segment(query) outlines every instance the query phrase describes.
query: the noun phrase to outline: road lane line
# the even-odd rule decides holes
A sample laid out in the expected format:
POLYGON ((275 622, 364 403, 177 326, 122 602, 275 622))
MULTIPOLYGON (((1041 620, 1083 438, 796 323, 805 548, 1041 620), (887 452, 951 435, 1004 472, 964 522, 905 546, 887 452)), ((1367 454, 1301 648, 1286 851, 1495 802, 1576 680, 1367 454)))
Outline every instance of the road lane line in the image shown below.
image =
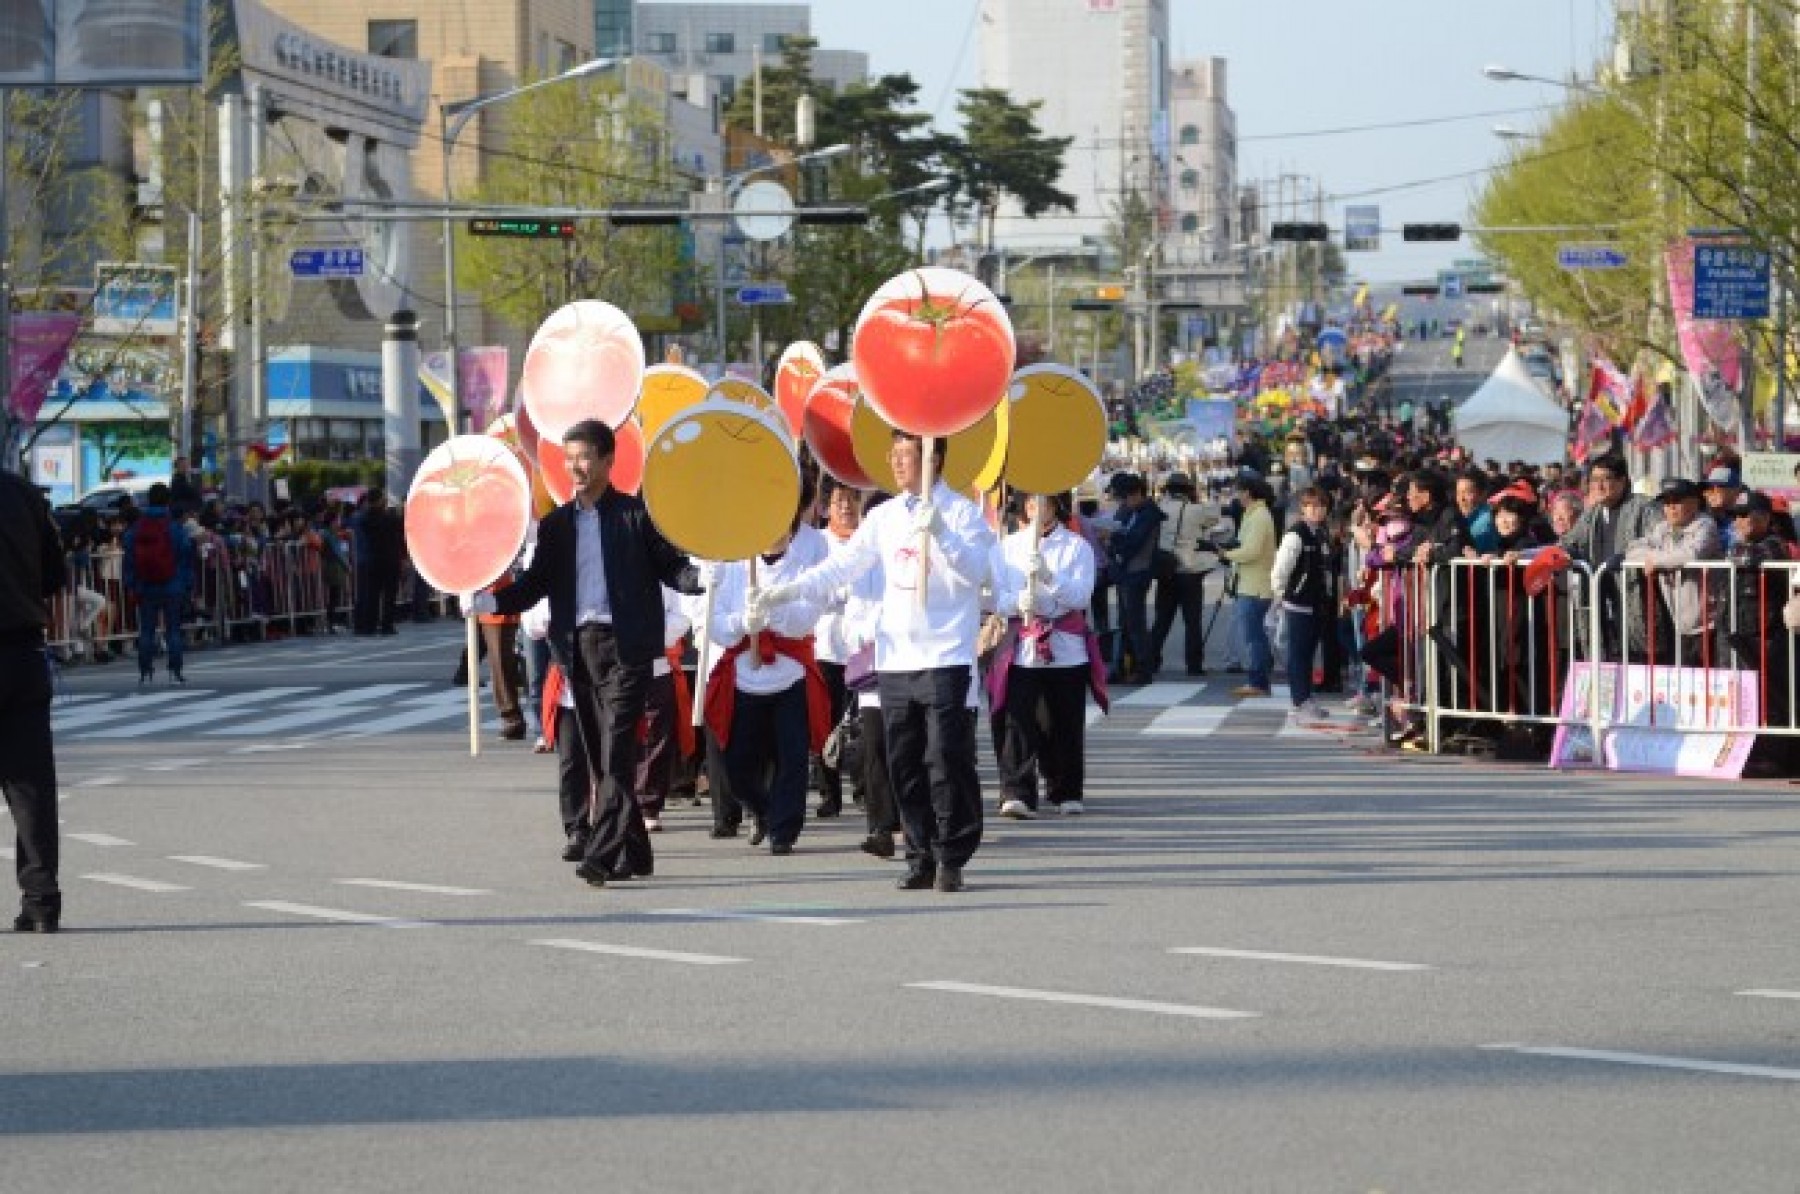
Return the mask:
POLYGON ((87 832, 89 833, 66 833, 65 837, 99 847, 116 847, 133 846, 133 842, 107 834, 87 832))
POLYGON ((126 697, 108 701, 104 704, 79 709, 59 717, 53 709, 53 732, 58 735, 99 723, 129 716, 152 706, 177 700, 209 695, 212 690, 183 690, 126 697))
POLYGON ((1752 989, 1735 992, 1737 996, 1753 997, 1769 999, 1800 1000, 1800 991, 1792 991, 1769 989, 1752 989))
POLYGON ((275 703, 290 696, 319 692, 316 686, 264 687, 193 703, 179 712, 128 725, 103 727, 84 736, 99 739, 141 738, 175 729, 181 729, 222 720, 225 715, 235 716, 238 708, 248 705, 275 703))
POLYGON ((1150 1001, 948 981, 928 981, 904 984, 907 988, 953 993, 1104 1008, 1194 1018, 1223 1020, 1257 1018, 1259 1013, 1236 1010, 1150 1001))
POLYGON ((1114 707, 1135 707, 1166 708, 1178 706, 1205 690, 1206 683, 1181 683, 1157 682, 1116 696, 1111 702, 1114 707))
POLYGON ((124 777, 116 775, 102 775, 83 780, 76 784, 77 787, 85 788, 116 786, 124 782, 124 777))
POLYGON ((329 694, 325 705, 255 721, 201 731, 208 736, 252 736, 308 726, 335 719, 360 717, 367 712, 365 706, 372 702, 388 701, 399 694, 411 692, 425 687, 421 681, 366 686, 329 694))
POLYGON ((92 873, 81 876, 87 880, 154 893, 165 893, 193 890, 185 886, 113 873, 92 873))
POLYGON ((742 910, 718 910, 673 908, 649 910, 647 915, 689 919, 762 922, 820 926, 839 926, 867 923, 860 919, 773 911, 765 912, 742 910))
POLYGON ((1216 732, 1233 710, 1231 706, 1180 706, 1161 713, 1140 732, 1148 736, 1199 737, 1211 735, 1216 732))
POLYGON ((1645 1054, 1551 1046, 1532 1046, 1512 1044, 1484 1045, 1485 1050, 1565 1059, 1596 1061, 1635 1066, 1749 1077, 1758 1077, 1800 1083, 1800 1069, 1645 1054))
POLYGON ((206 765, 208 760, 195 758, 173 758, 154 761, 143 765, 143 770, 155 772, 169 772, 206 765))
POLYGON ((407 928, 430 927, 432 922, 389 917, 280 901, 247 901, 245 906, 265 910, 352 924, 364 924, 392 928, 407 928))
POLYGON ((337 879, 337 884, 372 888, 457 896, 475 896, 492 894, 490 890, 363 878, 337 879))
POLYGON ((1169 954, 1202 956, 1246 960, 1255 960, 1395 972, 1428 971, 1435 969, 1430 965, 1337 957, 1205 947, 1177 947, 1167 950, 1169 954))
POLYGON ((266 868, 266 864, 247 862, 211 856, 199 856, 184 855, 180 856, 168 856, 169 860, 226 871, 246 871, 266 868))
POLYGON ((744 963, 750 959, 736 957, 667 951, 571 939, 534 939, 531 944, 554 948, 598 953, 608 955, 696 965, 720 965, 744 963))
POLYGON ((369 722, 360 723, 340 737, 359 738, 441 722, 460 716, 466 720, 467 697, 466 690, 459 689, 431 695, 430 697, 399 702, 403 705, 421 705, 426 707, 369 722))

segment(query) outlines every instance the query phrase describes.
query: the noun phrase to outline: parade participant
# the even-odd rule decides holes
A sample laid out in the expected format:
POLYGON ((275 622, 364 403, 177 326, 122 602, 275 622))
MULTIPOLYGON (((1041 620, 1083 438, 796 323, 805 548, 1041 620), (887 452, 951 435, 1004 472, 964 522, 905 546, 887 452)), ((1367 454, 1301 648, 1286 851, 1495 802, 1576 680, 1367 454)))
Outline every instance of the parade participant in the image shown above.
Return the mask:
POLYGON ((715 572, 710 638, 724 651, 705 688, 706 727, 724 750, 723 765, 735 797, 753 816, 752 847, 768 838, 771 855, 790 855, 804 826, 808 756, 822 748, 830 726, 830 698, 814 657, 813 630, 823 607, 819 600, 794 599, 772 608, 752 598, 752 569, 759 585, 778 586, 791 582, 831 556, 822 534, 804 522, 814 495, 805 483, 789 534, 753 561, 724 563, 715 572))
POLYGON ((50 623, 49 600, 68 586, 67 566, 56 526, 44 495, 18 475, 0 469, 0 779, 16 834, 15 871, 23 902, 12 928, 18 932, 55 933, 59 929, 63 901, 58 883, 59 847, 57 784, 50 713, 52 691, 45 633, 50 623))
POLYGON ((1236 591, 1233 608, 1234 625, 1248 657, 1246 683, 1232 690, 1235 698, 1270 696, 1272 653, 1265 622, 1274 594, 1271 574, 1277 547, 1275 527, 1269 506, 1274 494, 1265 481, 1252 475, 1239 477, 1236 490, 1243 511, 1236 545, 1221 553, 1236 569, 1236 591))
MULTIPOLYGON (((818 664, 831 696, 832 724, 836 725, 844 716, 851 700, 844 679, 850 650, 844 637, 843 608, 848 593, 841 591, 827 607, 815 630, 815 641, 818 664)), ((824 533, 830 552, 837 553, 847 545, 861 521, 862 497, 860 492, 847 486, 833 484, 826 492, 827 522, 824 533)), ((820 760, 820 801, 815 814, 822 818, 836 817, 842 812, 843 778, 837 767, 820 760)), ((860 776, 851 776, 853 789, 860 801, 863 785, 860 776)))
MULTIPOLYGON (((477 622, 488 665, 490 689, 501 724, 499 736, 504 740, 515 741, 526 737, 526 716, 522 706, 522 691, 525 687, 518 656, 519 617, 492 614, 479 617, 477 622)), ((489 591, 495 593, 510 583, 509 578, 503 576, 489 591)))
POLYGON ((1024 506, 1028 525, 1008 536, 996 550, 991 568, 996 611, 1008 622, 986 679, 991 711, 1003 721, 999 762, 1002 784, 1001 816, 1028 820, 1038 813, 1040 772, 1045 800, 1066 816, 1084 813, 1084 773, 1085 697, 1091 686, 1105 709, 1104 665, 1098 643, 1087 623, 1086 608, 1093 587, 1095 561, 1086 541, 1066 528, 1069 506, 1066 496, 1029 495, 1024 506))
POLYGON ((648 832, 662 831, 662 817, 679 762, 694 753, 695 743, 691 721, 692 699, 686 676, 681 670, 682 646, 692 624, 681 595, 665 586, 663 590, 664 608, 664 654, 652 661, 652 675, 640 730, 641 748, 633 789, 648 832))
POLYGON ((518 613, 547 597, 551 612, 548 642, 572 681, 583 751, 598 785, 597 809, 586 854, 575 874, 592 885, 653 874, 655 854, 632 791, 639 749, 638 734, 654 660, 663 653, 663 584, 687 594, 698 591, 698 570, 656 530, 640 498, 618 492, 610 483, 615 441, 611 428, 596 419, 576 423, 563 436, 562 448, 575 488, 574 497, 541 520, 534 560, 515 584, 497 594, 474 594, 464 598, 464 613, 518 613))
POLYGON ((1323 634, 1335 628, 1336 588, 1330 562, 1331 551, 1325 526, 1328 504, 1322 490, 1310 486, 1298 493, 1298 518, 1284 533, 1271 573, 1271 585, 1286 620, 1286 670, 1291 700, 1290 721, 1295 724, 1320 725, 1330 724, 1330 716, 1313 694, 1313 662, 1323 634))
MULTIPOLYGON (((867 834, 858 848, 878 858, 891 859, 895 854, 895 837, 901 827, 888 765, 879 689, 879 677, 874 668, 875 646, 885 585, 882 567, 876 566, 850 585, 842 619, 843 634, 850 653, 846 665, 846 686, 852 689, 857 702, 862 756, 860 781, 862 786, 867 834)), ((862 511, 864 516, 889 498, 885 493, 875 492, 862 511)))
POLYGON ((137 647, 140 685, 153 679, 158 626, 161 625, 170 679, 179 685, 186 682, 183 674, 184 646, 182 619, 192 588, 196 570, 194 546, 186 528, 170 517, 168 486, 160 482, 152 485, 147 494, 147 506, 123 537, 123 585, 138 606, 139 630, 137 647))
MULTIPOLYGON (((924 492, 923 442, 918 436, 896 430, 889 459, 905 501, 889 501, 867 517, 844 551, 793 580, 760 592, 771 608, 793 599, 819 601, 879 565, 885 579, 876 638, 876 660, 890 774, 906 832, 908 872, 898 885, 905 890, 961 891, 964 867, 981 844, 982 810, 974 728, 966 707, 975 665, 981 586, 986 582, 993 539, 979 508, 938 480, 929 493, 924 492), (929 548, 928 567, 921 569, 921 537, 929 548)), ((946 441, 933 439, 934 462, 940 470, 946 441)))
MULTIPOLYGON (((572 689, 560 665, 551 661, 545 668, 541 698, 541 723, 545 741, 558 755, 559 807, 565 840, 562 860, 579 862, 585 855, 591 824, 594 784, 579 737, 572 689)), ((529 641, 540 642, 548 640, 550 611, 547 599, 521 614, 521 629, 529 641)))
MULTIPOLYGON (((697 745, 701 754, 701 773, 696 779, 696 792, 703 778, 713 823, 709 836, 717 841, 733 838, 740 833, 744 809, 734 795, 726 770, 724 746, 703 723, 697 745)), ((710 636, 705 631, 705 603, 702 595, 684 598, 685 611, 691 623, 701 630, 695 635, 696 663, 693 691, 703 696, 712 675, 719 665, 722 653, 710 649, 710 636), (706 676, 698 675, 701 658, 706 662, 706 676)), ((720 565, 709 561, 701 564, 702 587, 710 589, 720 565)))

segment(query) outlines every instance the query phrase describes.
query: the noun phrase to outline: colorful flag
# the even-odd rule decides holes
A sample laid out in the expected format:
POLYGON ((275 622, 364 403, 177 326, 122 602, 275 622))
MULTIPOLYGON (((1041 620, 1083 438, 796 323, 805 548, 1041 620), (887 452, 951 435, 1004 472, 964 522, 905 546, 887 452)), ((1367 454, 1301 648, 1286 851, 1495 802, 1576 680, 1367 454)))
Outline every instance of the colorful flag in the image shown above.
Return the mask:
POLYGON ((1585 464, 1590 456, 1604 451, 1611 443, 1611 424, 1597 403, 1590 401, 1585 405, 1583 413, 1577 424, 1571 451, 1576 462, 1585 464))
POLYGON ((1630 401, 1630 385, 1628 380, 1606 357, 1596 356, 1591 367, 1588 397, 1590 404, 1598 408, 1611 426, 1616 426, 1623 422, 1625 411, 1630 401))
POLYGON ((1632 425, 1630 431, 1630 441, 1633 447, 1641 451, 1652 451, 1672 444, 1679 436, 1669 404, 1658 389, 1648 398, 1645 411, 1632 425))
POLYGON ((35 421, 67 357, 82 324, 80 312, 35 311, 14 313, 10 323, 10 383, 6 406, 7 413, 25 424, 35 421))

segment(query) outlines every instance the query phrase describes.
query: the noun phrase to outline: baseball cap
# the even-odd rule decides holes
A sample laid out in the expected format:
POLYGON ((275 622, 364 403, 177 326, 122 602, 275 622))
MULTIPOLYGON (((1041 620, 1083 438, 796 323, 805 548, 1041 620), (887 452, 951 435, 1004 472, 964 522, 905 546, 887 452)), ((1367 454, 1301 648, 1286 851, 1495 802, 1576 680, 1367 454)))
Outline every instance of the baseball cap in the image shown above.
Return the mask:
POLYGON ((1759 513, 1768 514, 1773 512, 1774 506, 1772 499, 1766 494, 1752 490, 1744 490, 1739 493, 1732 507, 1734 514, 1739 515, 1759 513))
POLYGON ((1489 504, 1497 505, 1504 499, 1513 498, 1532 505, 1538 504, 1539 500, 1537 493, 1528 481, 1519 478, 1489 498, 1489 504))
POLYGON ((1736 471, 1728 466, 1720 465, 1712 468, 1708 473, 1703 483, 1702 488, 1722 486, 1737 486, 1739 482, 1736 471))
POLYGON ((1700 487, 1690 480, 1684 478, 1670 477, 1662 480, 1658 493, 1658 500, 1663 503, 1688 499, 1696 499, 1700 497, 1700 487))

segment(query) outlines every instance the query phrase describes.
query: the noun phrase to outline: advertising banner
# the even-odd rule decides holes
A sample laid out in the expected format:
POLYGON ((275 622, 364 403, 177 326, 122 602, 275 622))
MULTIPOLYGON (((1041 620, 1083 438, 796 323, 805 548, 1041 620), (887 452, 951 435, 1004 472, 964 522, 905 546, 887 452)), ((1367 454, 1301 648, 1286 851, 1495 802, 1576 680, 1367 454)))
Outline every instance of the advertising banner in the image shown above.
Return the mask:
POLYGON ((1711 728, 1755 724, 1760 709, 1758 675, 1753 671, 1579 662, 1572 663, 1560 715, 1569 720, 1586 719, 1596 689, 1603 728, 1598 746, 1589 725, 1559 727, 1552 748, 1551 767, 1562 769, 1596 768, 1720 779, 1739 779, 1756 735, 1711 728))

